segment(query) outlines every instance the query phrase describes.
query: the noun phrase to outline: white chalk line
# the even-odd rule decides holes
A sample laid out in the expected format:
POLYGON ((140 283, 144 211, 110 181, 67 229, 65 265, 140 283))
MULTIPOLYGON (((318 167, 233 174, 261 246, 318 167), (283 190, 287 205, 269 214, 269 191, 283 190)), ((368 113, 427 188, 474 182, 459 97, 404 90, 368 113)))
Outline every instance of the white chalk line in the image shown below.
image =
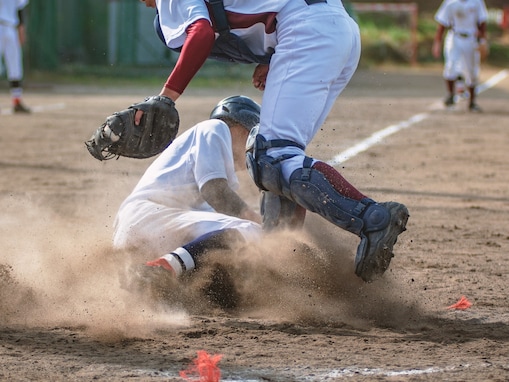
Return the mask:
MULTIPOLYGON (((385 138, 398 132, 411 127, 420 122, 426 119, 431 115, 428 111, 424 113, 416 114, 408 119, 387 127, 374 133, 367 138, 335 156, 334 158, 327 162, 329 165, 334 166, 343 163, 359 154, 380 143, 385 138)), ((502 70, 483 83, 478 86, 476 93, 481 93, 492 87, 493 87, 506 78, 509 74, 509 70, 502 70)), ((434 103, 428 108, 432 110, 436 110, 440 104, 434 103)))
MULTIPOLYGON (((301 376, 295 375, 291 376, 296 382, 300 381, 304 382, 308 381, 329 380, 332 378, 344 378, 362 375, 362 376, 395 377, 408 376, 427 375, 468 369, 472 365, 466 364, 457 366, 439 367, 430 367, 422 369, 411 369, 393 370, 381 368, 374 368, 350 367, 327 370, 313 370, 311 376, 301 376)), ((144 375, 152 375, 156 372, 158 376, 167 377, 175 377, 175 371, 166 371, 159 369, 137 369, 133 372, 144 375)), ((266 378, 250 377, 245 378, 238 376, 233 376, 229 377, 223 375, 222 381, 227 382, 262 382, 267 380, 266 378)), ((265 375, 273 377, 278 375, 276 370, 260 370, 252 371, 252 374, 265 375)), ((287 372, 282 372, 279 376, 286 378, 288 377, 287 372)), ((249 370, 237 374, 250 374, 249 370)))
MULTIPOLYGON (((30 109, 32 113, 38 113, 48 111, 65 109, 66 105, 65 103, 55 103, 57 104, 53 104, 41 106, 35 106, 30 108, 30 109)), ((0 109, 0 115, 10 115, 14 114, 11 107, 7 109, 0 109)))

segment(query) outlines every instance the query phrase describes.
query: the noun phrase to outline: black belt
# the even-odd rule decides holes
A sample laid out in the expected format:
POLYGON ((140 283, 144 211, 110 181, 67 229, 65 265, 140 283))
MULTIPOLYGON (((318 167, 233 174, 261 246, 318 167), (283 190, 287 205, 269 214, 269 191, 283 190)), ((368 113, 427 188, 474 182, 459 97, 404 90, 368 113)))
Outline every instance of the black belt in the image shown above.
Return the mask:
POLYGON ((309 5, 315 4, 318 3, 327 3, 327 0, 305 0, 305 2, 309 5))
POLYGON ((456 34, 461 37, 463 38, 467 38, 470 37, 470 34, 466 33, 460 33, 456 32, 455 34, 456 34))

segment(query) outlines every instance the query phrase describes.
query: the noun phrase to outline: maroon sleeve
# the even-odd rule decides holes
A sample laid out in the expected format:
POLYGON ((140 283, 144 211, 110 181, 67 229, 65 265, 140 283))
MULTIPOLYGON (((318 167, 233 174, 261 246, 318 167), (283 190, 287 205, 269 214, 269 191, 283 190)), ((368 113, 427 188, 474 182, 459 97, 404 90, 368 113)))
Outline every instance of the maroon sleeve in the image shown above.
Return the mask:
POLYGON ((187 36, 175 66, 168 78, 164 86, 180 94, 182 94, 189 83, 204 63, 209 55, 215 40, 215 32, 207 19, 200 19, 190 25, 186 30, 187 36))

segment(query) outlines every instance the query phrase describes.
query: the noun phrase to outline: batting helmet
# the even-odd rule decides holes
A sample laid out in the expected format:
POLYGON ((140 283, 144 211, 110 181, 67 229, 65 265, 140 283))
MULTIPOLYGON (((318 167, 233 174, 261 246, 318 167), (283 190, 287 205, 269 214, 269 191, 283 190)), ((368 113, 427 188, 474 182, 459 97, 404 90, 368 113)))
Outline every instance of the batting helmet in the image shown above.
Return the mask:
POLYGON ((211 112, 210 117, 212 119, 219 119, 223 120, 228 119, 240 124, 250 131, 252 127, 258 124, 260 119, 260 106, 254 101, 248 97, 240 95, 228 97, 220 101, 211 112))

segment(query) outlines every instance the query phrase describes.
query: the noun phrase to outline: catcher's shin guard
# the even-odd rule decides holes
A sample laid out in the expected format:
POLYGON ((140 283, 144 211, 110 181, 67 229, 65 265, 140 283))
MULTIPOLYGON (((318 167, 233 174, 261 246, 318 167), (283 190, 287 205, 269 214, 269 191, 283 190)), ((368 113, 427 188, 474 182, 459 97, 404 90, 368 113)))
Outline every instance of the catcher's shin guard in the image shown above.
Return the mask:
POLYGON ((390 220, 390 216, 387 210, 372 200, 367 198, 359 201, 344 197, 336 191, 323 174, 312 168, 303 168, 295 171, 290 178, 289 188, 292 199, 310 211, 317 213, 337 226, 359 236, 364 232, 377 231, 387 226, 390 220))
POLYGON ((289 185, 289 191, 292 199, 305 208, 320 215, 337 226, 355 234, 361 238, 355 260, 355 273, 366 282, 372 281, 383 274, 388 267, 393 256, 392 249, 397 240, 398 235, 404 231, 409 214, 407 209, 404 205, 393 202, 379 204, 368 197, 359 201, 347 198, 338 193, 321 172, 311 168, 303 168, 295 171, 290 178, 289 185))

